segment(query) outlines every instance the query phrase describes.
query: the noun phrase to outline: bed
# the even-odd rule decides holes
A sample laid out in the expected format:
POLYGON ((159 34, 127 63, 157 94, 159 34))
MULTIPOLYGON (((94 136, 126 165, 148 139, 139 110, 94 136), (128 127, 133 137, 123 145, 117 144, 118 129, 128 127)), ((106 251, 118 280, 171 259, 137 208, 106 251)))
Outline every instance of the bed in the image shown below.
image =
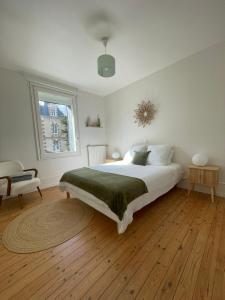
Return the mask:
POLYGON ((77 198, 99 211, 113 220, 117 223, 117 229, 119 234, 124 233, 128 226, 133 220, 133 214, 155 200, 162 195, 166 193, 176 185, 181 180, 183 173, 182 167, 176 163, 172 163, 166 166, 159 166, 147 165, 145 166, 135 165, 122 160, 116 162, 99 165, 90 168, 98 171, 133 177, 141 179, 146 184, 148 192, 138 197, 128 204, 125 212, 124 212, 122 220, 107 206, 108 205, 92 194, 70 183, 63 181, 60 182, 59 186, 62 191, 66 191, 72 196, 77 198))

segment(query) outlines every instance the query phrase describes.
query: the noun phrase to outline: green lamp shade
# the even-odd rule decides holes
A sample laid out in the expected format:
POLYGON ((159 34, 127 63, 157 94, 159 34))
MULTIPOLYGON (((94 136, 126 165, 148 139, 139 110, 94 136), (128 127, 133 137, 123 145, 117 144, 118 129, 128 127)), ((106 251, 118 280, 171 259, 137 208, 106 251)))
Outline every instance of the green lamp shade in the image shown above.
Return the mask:
POLYGON ((103 77, 112 77, 115 73, 115 58, 113 56, 106 54, 105 54, 98 57, 98 74, 103 77))

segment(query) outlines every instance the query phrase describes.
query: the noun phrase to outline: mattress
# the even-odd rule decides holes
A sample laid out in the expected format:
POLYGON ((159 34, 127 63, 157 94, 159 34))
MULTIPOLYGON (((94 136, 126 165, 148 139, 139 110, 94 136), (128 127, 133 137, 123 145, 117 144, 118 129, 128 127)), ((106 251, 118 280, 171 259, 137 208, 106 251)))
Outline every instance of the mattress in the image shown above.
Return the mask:
POLYGON ((144 166, 136 165, 122 161, 117 162, 102 164, 91 168, 99 171, 112 173, 122 175, 134 177, 138 178, 144 181, 147 187, 149 192, 150 192, 161 187, 162 183, 167 184, 171 182, 177 181, 177 179, 180 179, 183 173, 183 169, 180 165, 176 163, 172 163, 167 166, 160 166, 148 165, 144 166))

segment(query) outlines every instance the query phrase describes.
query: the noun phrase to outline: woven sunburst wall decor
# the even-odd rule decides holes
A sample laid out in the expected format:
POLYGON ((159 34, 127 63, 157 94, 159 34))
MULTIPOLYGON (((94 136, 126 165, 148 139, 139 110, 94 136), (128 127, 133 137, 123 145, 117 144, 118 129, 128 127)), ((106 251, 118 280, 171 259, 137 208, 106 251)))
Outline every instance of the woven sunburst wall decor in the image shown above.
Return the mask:
POLYGON ((136 123, 137 123, 140 128, 140 126, 144 127, 151 124, 151 122, 154 118, 156 112, 155 105, 149 100, 147 101, 143 101, 137 105, 139 106, 134 110, 135 116, 134 114, 135 122, 136 123))

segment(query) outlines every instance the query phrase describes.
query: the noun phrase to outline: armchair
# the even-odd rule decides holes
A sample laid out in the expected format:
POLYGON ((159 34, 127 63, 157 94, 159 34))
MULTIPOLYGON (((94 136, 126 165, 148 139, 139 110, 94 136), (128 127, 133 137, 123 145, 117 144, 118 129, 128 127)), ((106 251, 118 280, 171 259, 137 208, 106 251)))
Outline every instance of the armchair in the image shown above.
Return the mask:
POLYGON ((35 188, 37 188, 38 191, 42 199, 42 194, 40 189, 39 187, 40 183, 40 179, 37 177, 38 173, 37 169, 34 168, 30 169, 24 169, 24 167, 21 162, 17 161, 6 161, 4 162, 0 162, 0 205, 1 207, 3 197, 8 196, 18 196, 20 203, 21 208, 23 207, 22 202, 22 195, 27 192, 29 192, 35 188), (19 173, 27 172, 28 171, 29 171, 33 173, 32 179, 15 182, 12 182, 12 176, 19 173))

